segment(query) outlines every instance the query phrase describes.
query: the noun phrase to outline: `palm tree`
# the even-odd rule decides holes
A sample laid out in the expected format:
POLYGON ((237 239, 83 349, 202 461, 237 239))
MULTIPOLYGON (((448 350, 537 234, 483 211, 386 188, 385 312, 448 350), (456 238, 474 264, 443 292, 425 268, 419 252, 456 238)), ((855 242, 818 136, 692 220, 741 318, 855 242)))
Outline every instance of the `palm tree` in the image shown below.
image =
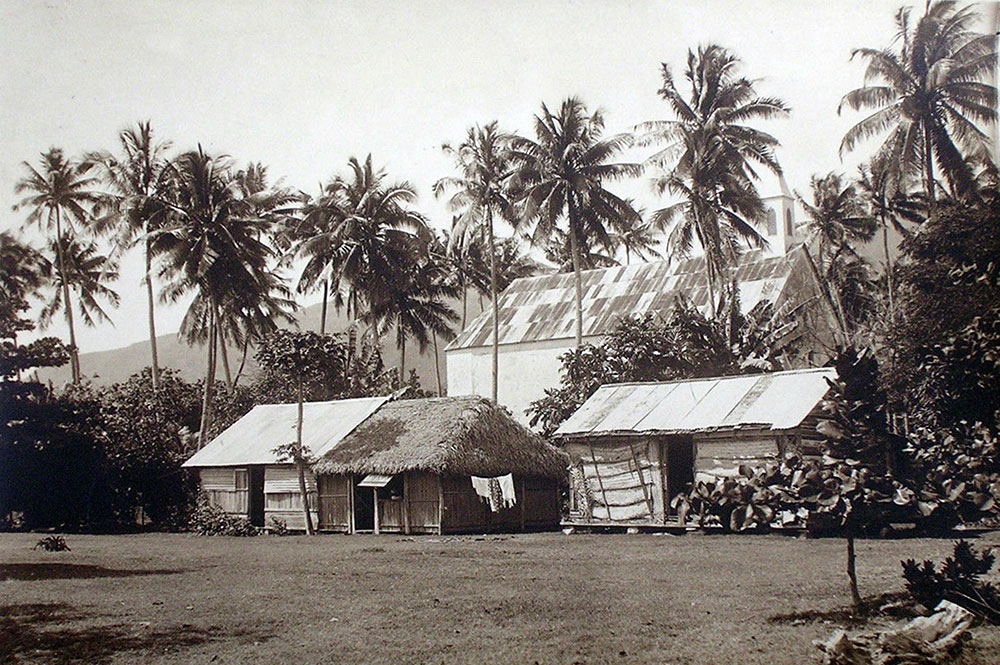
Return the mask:
POLYGON ((513 156, 517 167, 511 186, 519 193, 525 220, 534 221, 532 243, 543 246, 553 236, 563 219, 569 236, 574 275, 576 310, 576 346, 581 346, 583 337, 581 244, 611 248, 611 232, 620 232, 641 221, 631 204, 605 188, 605 182, 640 175, 641 165, 628 163, 615 163, 610 161, 630 144, 632 138, 625 133, 603 138, 604 116, 599 110, 591 114, 579 99, 572 96, 563 102, 556 115, 543 104, 541 114, 535 117, 535 140, 517 136, 512 140, 513 156))
POLYGON ((495 121, 482 127, 476 126, 468 129, 466 139, 457 148, 446 144, 442 147, 454 160, 462 176, 441 178, 434 186, 435 196, 441 196, 453 191, 448 203, 452 210, 459 213, 452 228, 451 242, 463 247, 473 242, 482 242, 484 238, 489 264, 490 281, 489 292, 492 308, 493 337, 492 352, 492 399, 496 403, 498 391, 498 371, 499 321, 496 247, 494 217, 498 216, 512 224, 515 224, 514 208, 507 191, 507 180, 513 172, 509 149, 512 136, 502 132, 495 121))
POLYGON ((268 265, 277 255, 264 241, 267 237, 268 221, 255 214, 249 202, 242 197, 228 158, 208 156, 200 148, 180 155, 171 165, 173 195, 168 203, 171 209, 171 222, 153 235, 164 251, 163 276, 170 279, 163 291, 164 299, 175 301, 193 290, 196 295, 182 322, 181 331, 188 341, 207 341, 207 365, 199 439, 200 445, 204 445, 210 417, 218 344, 223 341, 227 330, 226 317, 236 311, 253 311, 266 318, 270 315, 266 308, 280 283, 268 265))
MULTIPOLYGON (((589 238, 579 238, 577 244, 577 251, 581 270, 588 270, 612 267, 620 265, 614 256, 620 243, 617 234, 609 233, 610 247, 593 246, 589 238)), ((568 233, 560 229, 556 229, 544 247, 544 255, 546 260, 555 266, 556 272, 563 273, 573 272, 574 260, 572 243, 568 233)))
POLYGON ((871 241, 876 231, 876 223, 869 213, 861 194, 852 182, 845 182, 840 174, 832 172, 824 176, 813 175, 811 179, 812 203, 795 193, 808 216, 805 229, 810 238, 818 243, 818 256, 823 281, 836 287, 834 302, 841 325, 847 331, 859 320, 865 293, 870 292, 867 266, 855 250, 855 243, 871 241))
POLYGON ((66 232, 58 241, 54 237, 48 244, 50 255, 63 258, 54 262, 44 257, 41 266, 42 273, 55 287, 51 296, 44 305, 40 313, 40 323, 43 328, 49 325, 57 312, 72 305, 65 293, 76 291, 76 306, 85 324, 93 327, 97 321, 110 322, 110 318, 99 301, 104 301, 116 308, 120 302, 118 294, 106 285, 118 279, 118 266, 116 260, 101 254, 96 244, 91 241, 83 242, 66 232))
POLYGON ((647 160, 648 164, 669 169, 655 181, 655 190, 682 198, 680 202, 654 212, 651 221, 660 231, 672 226, 668 242, 671 254, 680 257, 688 255, 695 241, 704 249, 712 315, 717 311, 716 295, 721 287, 730 284, 726 273, 739 255, 741 244, 764 246, 767 242, 755 227, 767 214, 755 184, 757 178, 754 165, 762 166, 776 174, 782 173, 773 151, 779 144, 774 137, 749 125, 753 121, 784 117, 789 113, 787 106, 777 98, 759 97, 754 89, 754 81, 738 75, 741 62, 737 56, 717 45, 707 45, 688 52, 685 76, 691 89, 687 99, 678 89, 669 65, 662 65, 663 85, 658 93, 669 105, 676 119, 642 123, 637 127, 646 143, 666 143, 665 147, 647 160))
MULTIPOLYGON (((458 297, 459 290, 449 278, 446 264, 440 260, 441 253, 432 251, 432 246, 420 258, 414 257, 414 262, 393 276, 389 287, 371 297, 369 309, 362 318, 378 328, 379 334, 384 334, 394 327, 397 348, 400 352, 399 378, 402 385, 405 381, 406 341, 411 338, 417 341, 420 353, 424 352, 433 339, 435 347, 435 365, 437 365, 436 341, 439 336, 446 341, 454 338, 455 334, 450 324, 458 320, 458 316, 447 303, 446 299, 458 297)), ((441 387, 439 378, 438 390, 440 394, 441 387)))
POLYGON ((117 157, 106 151, 97 151, 86 155, 86 162, 94 167, 100 178, 111 190, 107 200, 109 214, 95 221, 95 229, 98 233, 113 232, 119 252, 131 249, 139 242, 143 243, 145 267, 143 279, 146 288, 151 361, 151 378, 153 389, 158 390, 159 376, 153 285, 152 262, 155 251, 150 233, 166 221, 167 206, 163 202, 169 182, 166 176, 168 162, 167 153, 172 145, 170 141, 156 141, 150 122, 146 120, 119 132, 120 153, 117 157))
POLYGON ((632 255, 644 261, 652 259, 662 259, 661 255, 654 248, 658 242, 655 236, 655 225, 649 220, 645 219, 645 209, 636 208, 641 220, 639 223, 632 225, 617 236, 619 246, 625 253, 625 264, 629 265, 632 255))
MULTIPOLYGON (((343 221, 339 204, 334 195, 322 191, 320 196, 315 198, 303 193, 301 197, 298 223, 293 226, 290 236, 291 255, 306 259, 296 288, 299 293, 314 292, 319 285, 322 289, 320 327, 319 334, 325 334, 332 272, 335 268, 339 243, 333 232, 338 224, 343 221)), ((342 304, 338 298, 338 305, 342 304)))
POLYGON ((848 93, 842 99, 838 113, 846 106, 856 111, 869 110, 874 111, 847 131, 841 143, 841 153, 855 149, 863 140, 887 133, 877 154, 895 167, 897 180, 904 181, 907 176, 921 174, 926 195, 932 204, 936 198, 935 163, 939 166, 955 194, 964 196, 977 191, 968 157, 975 163, 988 163, 990 141, 978 125, 996 122, 997 91, 995 86, 985 81, 993 72, 997 56, 993 36, 974 33, 969 28, 978 18, 972 5, 958 10, 952 0, 939 0, 928 4, 924 15, 912 26, 909 7, 901 8, 896 15, 898 49, 857 48, 851 55, 867 62, 863 86, 848 93))
POLYGON ((423 216, 407 207, 416 199, 416 190, 406 181, 387 183, 385 171, 373 169, 372 158, 369 154, 363 164, 355 158, 349 159, 350 178, 336 178, 326 186, 324 196, 317 200, 329 221, 329 226, 307 239, 301 247, 301 251, 322 257, 319 265, 329 279, 338 303, 346 303, 348 316, 356 320, 361 318, 362 310, 370 307, 373 300, 392 292, 394 279, 403 272, 423 243, 429 240, 431 235, 423 216))
MULTIPOLYGON (((29 174, 15 184, 15 193, 27 195, 13 207, 15 211, 25 208, 31 208, 26 223, 36 225, 47 231, 55 230, 54 238, 62 239, 64 235, 63 225, 65 221, 67 234, 74 233, 74 223, 85 226, 89 221, 92 209, 100 200, 94 189, 97 180, 89 172, 89 166, 68 160, 61 149, 53 147, 41 155, 41 168, 37 169, 27 162, 22 162, 29 174)), ((81 376, 69 287, 69 279, 62 282, 64 309, 69 330, 72 380, 74 384, 79 383, 81 376)), ((58 269, 61 274, 66 274, 62 252, 65 243, 53 242, 58 269)))

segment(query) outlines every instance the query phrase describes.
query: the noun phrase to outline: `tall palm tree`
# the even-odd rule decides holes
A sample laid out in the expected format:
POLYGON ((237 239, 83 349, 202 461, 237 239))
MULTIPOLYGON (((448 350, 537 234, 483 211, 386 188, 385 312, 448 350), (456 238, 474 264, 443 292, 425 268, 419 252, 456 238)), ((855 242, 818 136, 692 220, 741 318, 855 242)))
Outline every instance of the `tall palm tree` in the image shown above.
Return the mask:
POLYGON ((971 5, 960 9, 950 0, 938 0, 927 5, 924 15, 913 25, 909 7, 902 7, 896 14, 897 35, 893 45, 886 49, 858 48, 851 55, 867 62, 863 86, 847 93, 842 100, 837 113, 846 108, 873 112, 848 130, 841 143, 841 153, 855 149, 864 139, 887 134, 877 153, 895 166, 897 181, 920 173, 925 193, 932 205, 936 198, 935 163, 939 166, 955 194, 962 196, 976 192, 972 163, 989 162, 990 140, 978 125, 996 122, 997 90, 987 80, 996 64, 995 36, 974 33, 969 27, 979 18, 971 5))
POLYGON ((808 236, 818 244, 818 258, 824 282, 835 287, 833 299, 841 325, 847 332, 860 318, 862 295, 870 290, 867 266, 856 251, 855 244, 871 241, 878 228, 855 184, 844 180, 840 174, 832 172, 824 176, 813 175, 811 179, 812 203, 795 193, 808 218, 804 226, 808 236))
MULTIPOLYGON (((339 203, 334 195, 324 191, 316 199, 303 193, 301 199, 298 221, 291 230, 291 255, 306 259, 296 287, 299 293, 313 292, 321 286, 322 292, 320 327, 320 334, 325 334, 332 272, 336 266, 337 252, 339 243, 334 231, 343 218, 339 203)), ((338 298, 337 305, 342 304, 338 298)))
POLYGON ((151 380, 154 391, 159 387, 159 375, 152 266, 155 250, 150 233, 166 221, 167 206, 163 202, 169 182, 166 176, 168 162, 167 153, 172 147, 171 141, 156 141, 150 122, 146 120, 119 132, 120 153, 116 156, 106 151, 96 151, 85 155, 86 162, 94 166, 98 176, 111 189, 107 198, 108 214, 94 221, 97 233, 109 232, 113 234, 119 252, 128 250, 141 242, 143 246, 145 269, 142 281, 146 286, 148 323, 151 357, 151 380))
POLYGON ((393 282, 405 269, 419 248, 432 237, 424 217, 409 207, 416 199, 415 188, 406 181, 387 182, 386 171, 374 169, 371 154, 362 164, 355 158, 349 159, 350 174, 349 178, 337 177, 325 187, 325 194, 319 201, 331 223, 303 243, 301 251, 331 258, 324 268, 338 302, 346 303, 348 317, 358 321, 376 298, 392 292, 393 282))
MULTIPOLYGON (((428 345, 439 337, 447 341, 456 337, 451 324, 458 320, 458 316, 445 300, 459 296, 459 290, 449 278, 446 264, 438 258, 442 255, 429 249, 422 257, 415 257, 412 264, 395 275, 389 286, 373 296, 363 319, 377 327, 380 334, 384 334, 394 327, 397 348, 400 352, 399 378, 401 384, 405 382, 406 343, 408 339, 416 339, 420 353, 424 353, 428 345)), ((435 364, 439 361, 435 353, 435 364)))
POLYGON ((656 229, 651 220, 645 219, 645 209, 636 208, 642 221, 631 226, 617 236, 619 248, 625 251, 625 264, 629 265, 632 255, 644 261, 663 258, 655 248, 657 244, 656 229))
POLYGON ((484 241, 489 264, 490 283, 489 288, 492 310, 493 337, 492 352, 492 399, 496 403, 498 391, 498 369, 499 323, 497 266, 494 218, 498 216, 512 224, 516 221, 514 207, 508 194, 507 181, 513 172, 509 147, 513 136, 500 131, 495 120, 482 127, 476 126, 468 129, 466 138, 457 148, 447 144, 443 146, 444 151, 453 158, 462 175, 458 177, 444 177, 434 184, 434 193, 439 197, 451 192, 449 207, 458 214, 452 229, 451 242, 463 246, 484 241))
POLYGON ((65 290, 76 293, 76 306, 85 324, 92 327, 99 321, 106 322, 112 321, 99 301, 104 301, 116 309, 121 301, 119 295, 107 285, 118 279, 118 264, 116 259, 101 254, 97 244, 91 241, 84 241, 67 233, 58 241, 53 238, 48 244, 49 254, 55 257, 62 256, 62 262, 55 262, 43 257, 41 267, 42 272, 55 288, 40 312, 40 324, 47 328, 58 311, 64 308, 70 301, 65 299, 65 290))
POLYGON ((714 43, 689 52, 684 76, 691 89, 687 97, 678 89, 669 65, 662 64, 663 84, 659 92, 675 115, 675 119, 642 123, 638 127, 644 143, 666 143, 665 147, 646 160, 649 164, 669 170, 655 181, 655 190, 682 198, 680 202, 654 212, 651 222, 662 231, 672 226, 668 242, 671 254, 680 257, 688 255, 695 241, 704 249, 712 315, 719 309, 716 300, 719 290, 729 284, 728 271, 737 258, 742 244, 764 246, 767 242, 755 227, 764 219, 766 211, 756 186, 755 166, 762 166, 776 174, 782 173, 773 150, 779 145, 776 138, 751 126, 751 122, 783 117, 790 111, 780 99, 757 96, 752 80, 739 75, 740 58, 714 43))
POLYGON ((266 242, 269 221, 255 214, 251 206, 241 195, 228 158, 208 156, 200 147, 196 150, 184 153, 172 162, 173 195, 168 203, 171 209, 171 222, 153 234, 164 250, 163 275, 169 280, 163 291, 163 298, 174 301, 194 290, 196 295, 182 322, 181 331, 190 341, 207 341, 207 365, 199 439, 200 445, 204 445, 211 413, 218 344, 223 342, 226 315, 245 307, 261 312, 263 305, 280 285, 269 265, 277 255, 266 242))
MULTIPOLYGON (((74 224, 87 225, 93 208, 101 200, 94 189, 97 182, 86 164, 68 160, 61 149, 53 147, 41 155, 41 167, 37 169, 27 162, 22 163, 29 173, 15 184, 15 193, 27 195, 13 207, 15 211, 25 208, 30 208, 26 223, 36 225, 47 231, 55 231, 54 238, 61 239, 65 234, 75 233, 74 224)), ((79 383, 81 376, 74 321, 68 279, 62 282, 64 308, 70 337, 70 353, 72 380, 74 384, 79 383)), ((53 242, 58 270, 64 275, 63 242, 53 242)))
POLYGON ((569 236, 574 275, 576 314, 576 345, 581 347, 583 334, 581 245, 585 243, 610 248, 612 244, 611 233, 622 231, 642 220, 630 203, 605 188, 606 182, 640 175, 641 165, 610 161, 630 144, 632 138, 624 133, 604 138, 604 116, 600 110, 590 113, 580 99, 571 96, 562 103, 557 114, 543 104, 541 113, 534 118, 535 140, 516 136, 512 142, 512 155, 517 167, 511 186, 519 193, 524 219, 533 221, 532 243, 542 245, 555 234, 560 222, 565 220, 565 230, 569 236))

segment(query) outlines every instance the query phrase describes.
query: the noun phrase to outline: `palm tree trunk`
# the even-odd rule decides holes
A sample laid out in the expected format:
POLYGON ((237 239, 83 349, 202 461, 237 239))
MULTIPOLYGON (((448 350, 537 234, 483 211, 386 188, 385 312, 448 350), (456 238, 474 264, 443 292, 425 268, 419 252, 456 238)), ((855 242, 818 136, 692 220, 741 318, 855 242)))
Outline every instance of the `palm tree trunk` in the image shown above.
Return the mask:
POLYGON ((203 392, 202 412, 200 421, 198 445, 200 449, 206 445, 206 438, 209 425, 209 417, 211 406, 212 389, 214 381, 215 371, 215 330, 216 322, 213 308, 209 314, 209 328, 207 350, 208 361, 207 364, 206 379, 203 392))
POLYGON ((930 134, 926 126, 924 128, 925 175, 927 194, 930 207, 930 212, 933 213, 936 200, 933 166, 933 155, 930 134))
POLYGON ((883 213, 882 218, 882 233, 886 266, 886 280, 889 309, 889 316, 891 322, 894 312, 894 299, 892 275, 893 266, 888 245, 887 221, 883 213))
MULTIPOLYGON (((495 405, 498 401, 498 377, 499 317, 497 285, 496 254, 494 233, 491 207, 487 205, 486 210, 487 216, 486 220, 490 255, 490 281, 492 312, 492 330, 493 334, 492 353, 492 400, 495 405)), ((578 333, 578 348, 580 343, 578 333)))
POLYGON ((325 335, 328 303, 328 296, 329 280, 325 279, 323 282, 323 293, 321 313, 320 332, 321 335, 325 335))
POLYGON ((244 369, 248 354, 249 341, 249 337, 246 337, 244 342, 241 361, 233 382, 234 386, 237 385, 240 378, 244 369))
POLYGON ((567 198, 567 203, 569 215, 569 232, 574 275, 576 322, 576 348, 579 349, 582 345, 582 333, 583 329, 582 312, 582 282, 580 266, 580 258, 579 249, 576 236, 575 219, 575 209, 573 203, 573 196, 570 192, 567 198))
POLYGON ((400 388, 405 384, 405 370, 406 344, 405 337, 402 336, 400 324, 397 324, 397 345, 400 351, 400 366, 399 370, 400 380, 400 388))
POLYGON ((54 207, 57 235, 56 246, 57 252, 57 263, 62 285, 64 304, 70 339, 70 352, 72 384, 79 384, 81 377, 78 348, 76 344, 75 329, 71 303, 71 296, 69 286, 69 280, 64 268, 63 241, 61 229, 61 217, 59 207, 54 207))
POLYGON ((465 328, 467 320, 467 312, 468 302, 467 304, 468 287, 465 279, 463 275, 462 282, 462 314, 461 325, 463 332, 465 328))
POLYGON ((298 473, 298 480, 307 535, 314 535, 314 529, 308 499, 308 492, 305 479, 305 462, 302 444, 303 414, 303 404, 304 400, 301 380, 298 385, 297 396, 297 417, 296 440, 296 465, 298 473))
POLYGON ((805 243, 799 245, 806 258, 807 264, 814 279, 835 321, 842 336, 842 342, 845 347, 850 344, 850 338, 847 329, 846 323, 843 319, 830 290, 828 282, 821 276, 807 248, 805 243))
POLYGON ((217 337, 218 350, 221 354, 227 388, 231 390, 233 387, 233 382, 229 364, 228 357, 224 335, 219 334, 217 337))
POLYGON ((442 381, 439 360, 438 344, 437 339, 436 332, 432 330, 432 336, 434 355, 434 360, 436 376, 437 392, 438 397, 442 397, 442 381))
MULTIPOLYGON (((154 299, 151 270, 151 248, 148 236, 145 242, 145 273, 144 280, 146 285, 148 310, 148 323, 150 339, 151 361, 151 381, 154 392, 158 390, 160 381, 159 380, 158 354, 157 347, 154 310, 154 299)), ((148 233, 148 221, 144 225, 144 233, 148 233)))

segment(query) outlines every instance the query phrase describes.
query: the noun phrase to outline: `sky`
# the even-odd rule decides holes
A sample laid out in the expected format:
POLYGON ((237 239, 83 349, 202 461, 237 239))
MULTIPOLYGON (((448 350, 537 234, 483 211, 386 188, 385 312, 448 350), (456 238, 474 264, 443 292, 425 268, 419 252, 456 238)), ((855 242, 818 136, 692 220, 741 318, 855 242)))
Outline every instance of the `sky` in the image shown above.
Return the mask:
MULTIPOLYGON (((468 126, 496 119, 507 130, 528 134, 542 102, 554 107, 571 94, 605 111, 608 133, 628 131, 638 122, 670 117, 659 96, 661 62, 681 73, 688 49, 714 41, 738 53, 761 94, 782 98, 792 109, 791 117, 763 125, 781 141, 779 158, 791 188, 808 196, 810 175, 834 170, 851 173, 865 152, 839 157, 840 137, 861 116, 836 110, 842 94, 862 84, 862 64, 849 61, 854 46, 887 47, 894 35, 893 16, 901 0, 681 1, 623 0, 405 1, 376 2, 221 0, 133 0, 129 2, 4 0, 0 5, 0 229, 22 229, 25 212, 13 212, 15 181, 52 145, 74 156, 93 149, 115 149, 119 129, 140 120, 151 120, 155 131, 184 151, 200 143, 207 151, 231 155, 239 163, 261 161, 287 185, 310 193, 345 168, 349 157, 369 154, 392 178, 412 181, 420 195, 417 207, 441 228, 451 219, 447 208, 431 194, 433 182, 454 170, 440 145, 460 142, 468 126)), ((117 289, 123 299, 110 324, 77 331, 82 352, 114 348, 143 340, 147 334, 139 255, 124 259, 117 289)), ((618 188, 651 210, 662 205, 645 178, 618 188)), ((176 331, 183 314, 183 305, 158 307, 158 332, 176 331)), ((21 236, 38 247, 41 234, 25 228, 21 236)), ((66 336, 61 316, 46 333, 66 336)), ((774 179, 761 183, 762 194, 776 191, 774 179)))

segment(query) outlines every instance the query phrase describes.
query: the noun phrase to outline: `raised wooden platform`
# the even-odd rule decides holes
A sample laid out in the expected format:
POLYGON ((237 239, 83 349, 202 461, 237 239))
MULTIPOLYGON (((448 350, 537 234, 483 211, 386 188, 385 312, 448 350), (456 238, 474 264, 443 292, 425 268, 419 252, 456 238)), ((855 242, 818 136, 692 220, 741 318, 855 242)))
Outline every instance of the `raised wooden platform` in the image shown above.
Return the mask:
POLYGON ((620 521, 571 519, 562 520, 561 525, 562 529, 572 529, 576 532, 595 533, 668 533, 681 535, 699 528, 691 525, 681 525, 677 520, 659 521, 620 521))

